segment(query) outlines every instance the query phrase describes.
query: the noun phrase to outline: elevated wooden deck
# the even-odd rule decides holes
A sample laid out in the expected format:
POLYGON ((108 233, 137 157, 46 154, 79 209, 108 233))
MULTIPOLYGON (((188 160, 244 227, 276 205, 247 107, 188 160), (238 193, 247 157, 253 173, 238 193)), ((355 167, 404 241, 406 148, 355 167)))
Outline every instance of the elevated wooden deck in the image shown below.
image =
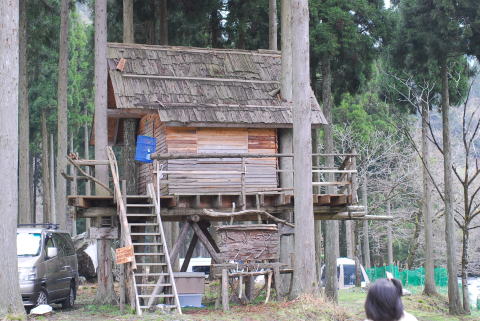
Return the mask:
MULTIPOLYGON (((261 189, 253 191, 246 188, 245 179, 247 173, 246 160, 252 158, 268 158, 293 157, 293 154, 152 154, 152 158, 158 160, 152 172, 151 181, 155 187, 155 191, 163 191, 163 186, 170 184, 168 175, 172 174, 193 175, 201 175, 203 171, 182 170, 171 171, 162 168, 160 162, 169 159, 205 159, 218 158, 219 161, 230 158, 241 159, 241 168, 234 173, 240 175, 238 191, 210 192, 201 189, 197 192, 189 193, 173 193, 160 196, 161 218, 166 221, 183 221, 187 219, 214 221, 229 221, 227 213, 235 213, 235 220, 240 221, 260 220, 259 212, 264 212, 279 217, 291 217, 294 207, 294 197, 292 188, 272 188, 265 190, 261 189), (212 213, 224 213, 220 215, 212 215, 212 213)), ((312 181, 314 191, 322 191, 312 195, 314 219, 325 220, 371 219, 371 217, 366 217, 363 207, 357 205, 356 186, 356 173, 355 154, 315 154, 316 157, 341 157, 336 168, 317 167, 311 173, 323 178, 319 181, 312 181)), ((109 213, 104 215, 114 215, 117 207, 113 196, 72 195, 68 197, 69 205, 74 206, 78 209, 78 216, 93 217, 102 215, 102 211, 109 213)), ((74 160, 69 160, 76 167, 106 165, 109 161, 95 160, 74 160)), ((139 204, 149 202, 150 195, 127 195, 127 203, 139 204)), ((278 169, 278 173, 293 172, 292 170, 278 169)), ((388 219, 380 216, 373 219, 388 219)), ((221 174, 222 170, 215 173, 221 174)))

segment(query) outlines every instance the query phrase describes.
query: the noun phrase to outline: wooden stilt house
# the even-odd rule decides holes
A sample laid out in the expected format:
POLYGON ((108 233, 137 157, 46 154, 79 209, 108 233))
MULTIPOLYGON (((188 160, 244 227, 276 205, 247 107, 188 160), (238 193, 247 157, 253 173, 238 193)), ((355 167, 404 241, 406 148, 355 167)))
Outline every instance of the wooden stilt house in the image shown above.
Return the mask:
MULTIPOLYGON (((212 275, 222 277, 224 306, 228 306, 226 287, 228 277, 267 275, 269 287, 273 276, 279 294, 280 273, 292 273, 288 256, 280 263, 280 237, 293 234, 293 208, 292 125, 292 104, 284 100, 280 91, 281 57, 278 51, 247 51, 110 43, 108 47, 108 145, 123 145, 125 158, 122 178, 112 149, 108 147, 108 160, 80 160, 70 158, 70 162, 87 178, 95 181, 80 166, 109 166, 114 188, 109 195, 69 195, 69 204, 78 208, 78 217, 103 217, 118 214, 124 247, 120 257, 131 266, 130 278, 135 286, 137 314, 160 303, 180 309, 171 262, 178 259, 180 248, 187 243, 188 230, 194 231, 181 270, 185 272, 197 242, 202 243, 212 258, 212 275), (156 137, 154 163, 134 162, 132 154, 138 136, 156 137), (184 223, 172 248, 167 248, 162 221, 179 221, 184 223), (219 243, 214 240, 209 229, 211 221, 229 221, 230 225, 217 228, 219 243), (232 225, 233 221, 254 221, 260 224, 232 225), (239 263, 227 264, 241 256, 244 262, 239 273, 239 263)), ((366 219, 363 208, 356 205, 356 171, 355 154, 331 155, 313 155, 317 158, 335 157, 334 167, 327 167, 316 161, 312 174, 315 174, 313 202, 315 219, 366 219)), ((326 122, 312 90, 311 101, 312 127, 320 126, 326 122)))
MULTIPOLYGON (((122 143, 123 119, 138 118, 137 134, 156 137, 158 153, 190 153, 195 154, 218 153, 278 154, 278 129, 292 127, 292 105, 281 98, 280 87, 280 74, 281 64, 280 53, 273 51, 247 51, 117 44, 108 45, 108 98, 109 136, 111 144, 122 143)), ((164 161, 164 169, 170 172, 188 170, 203 173, 186 175, 182 173, 168 175, 169 185, 163 189, 165 194, 178 195, 240 192, 240 176, 233 172, 239 169, 241 159, 190 159, 164 161)), ((277 175, 278 166, 276 158, 247 159, 245 183, 247 192, 273 190, 279 187, 277 175)), ((152 173, 152 164, 139 164, 137 192, 144 193, 148 181, 152 173)), ((312 125, 317 126, 327 123, 312 93, 312 125)))

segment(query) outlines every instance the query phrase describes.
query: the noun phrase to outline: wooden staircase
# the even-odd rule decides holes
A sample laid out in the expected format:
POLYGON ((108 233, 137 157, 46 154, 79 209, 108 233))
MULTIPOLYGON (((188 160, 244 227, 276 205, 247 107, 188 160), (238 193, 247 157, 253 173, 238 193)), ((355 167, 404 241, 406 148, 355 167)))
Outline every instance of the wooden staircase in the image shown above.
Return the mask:
POLYGON ((107 153, 114 186, 114 198, 117 205, 117 209, 122 230, 122 243, 126 246, 133 246, 134 259, 131 263, 133 274, 126 276, 131 278, 135 291, 136 309, 137 315, 141 315, 143 311, 156 309, 169 310, 175 309, 180 314, 182 313, 176 288, 174 277, 160 213, 160 204, 157 198, 153 184, 148 184, 148 195, 126 195, 120 187, 117 163, 112 149, 107 146, 107 153))
POLYGON ((169 258, 167 258, 168 251, 160 218, 156 213, 155 206, 155 201, 151 196, 143 195, 126 195, 126 214, 128 223, 129 231, 134 249, 134 253, 137 269, 133 272, 133 276, 135 284, 138 306, 137 313, 141 314, 141 310, 146 310, 154 308, 159 305, 164 310, 176 309, 180 314, 181 311, 176 290, 174 278, 169 258))

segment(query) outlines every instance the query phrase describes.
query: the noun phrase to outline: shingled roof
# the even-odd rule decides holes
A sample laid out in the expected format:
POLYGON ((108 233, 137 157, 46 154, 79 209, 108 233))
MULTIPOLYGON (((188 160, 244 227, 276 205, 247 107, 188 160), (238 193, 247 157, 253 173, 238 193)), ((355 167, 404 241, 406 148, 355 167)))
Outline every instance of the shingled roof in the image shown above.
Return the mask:
MULTIPOLYGON (((109 43, 107 57, 111 86, 109 86, 109 108, 126 109, 157 109, 162 122, 186 125, 221 125, 226 124, 243 126, 247 124, 260 126, 265 125, 272 127, 290 127, 292 123, 292 109, 290 103, 282 100, 279 93, 281 66, 281 58, 278 51, 249 51, 127 44, 109 43)), ((325 119, 312 92, 312 125, 326 124, 325 119)))

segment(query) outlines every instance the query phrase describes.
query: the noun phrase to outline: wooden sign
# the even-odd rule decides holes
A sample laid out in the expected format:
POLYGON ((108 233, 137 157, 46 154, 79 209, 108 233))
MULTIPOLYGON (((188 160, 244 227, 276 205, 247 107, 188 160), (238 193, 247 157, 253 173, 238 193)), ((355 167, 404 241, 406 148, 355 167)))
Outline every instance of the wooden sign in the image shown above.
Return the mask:
POLYGON ((279 249, 280 237, 278 231, 277 225, 273 224, 245 224, 243 225, 226 225, 217 227, 217 231, 219 238, 218 245, 221 253, 226 260, 243 261, 252 261, 275 260, 279 260, 279 249))
POLYGON ((116 264, 123 264, 128 263, 133 261, 134 257, 133 245, 129 246, 116 249, 116 264))
POLYGON ((88 232, 88 238, 93 239, 117 239, 118 237, 118 230, 117 228, 103 227, 101 228, 91 227, 88 232))

